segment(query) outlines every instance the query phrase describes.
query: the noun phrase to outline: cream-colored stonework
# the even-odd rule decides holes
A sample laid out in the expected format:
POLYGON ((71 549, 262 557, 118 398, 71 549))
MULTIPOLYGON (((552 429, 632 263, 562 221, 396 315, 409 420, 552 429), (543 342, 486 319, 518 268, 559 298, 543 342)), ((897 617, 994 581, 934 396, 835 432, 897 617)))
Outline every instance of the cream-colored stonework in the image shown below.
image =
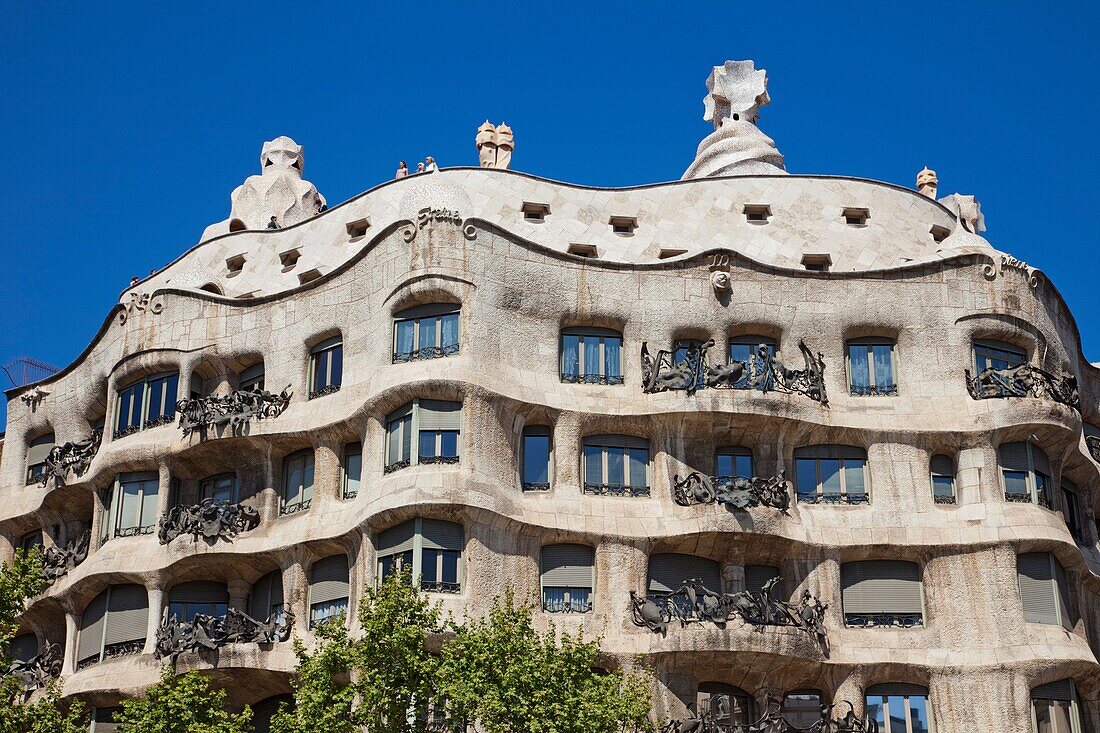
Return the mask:
MULTIPOLYGON (((190 579, 226 582, 232 605, 242 607, 263 574, 278 569, 298 636, 309 637, 308 577, 313 562, 337 553, 349 554, 352 617, 361 586, 375 582, 379 533, 415 516, 462 523, 465 576, 457 594, 431 594, 453 613, 482 612, 504 587, 536 600, 541 546, 577 542, 596 548, 592 612, 536 618, 598 636, 616 664, 647 663, 655 672, 656 716, 681 716, 702 682, 732 683, 757 698, 810 687, 863 709, 865 690, 885 681, 923 685, 936 733, 1031 732, 1031 688, 1072 678, 1085 724, 1100 730, 1100 552, 1097 533, 1100 469, 1084 440, 1084 425, 1100 425, 1100 370, 1083 359, 1075 320, 1051 281, 986 243, 978 209, 952 209, 912 190, 873 181, 814 176, 722 176, 624 189, 590 189, 496 169, 460 168, 392 181, 288 228, 214 236, 126 293, 78 361, 46 381, 9 392, 7 433, 0 454, 0 555, 7 557, 24 534, 42 527, 48 547, 92 531, 91 555, 29 606, 23 628, 65 646, 64 693, 103 707, 158 680, 160 665, 152 656, 155 628, 171 586, 190 579), (743 588, 746 564, 778 565, 785 599, 809 589, 826 604, 827 649, 797 628, 673 624, 664 637, 631 623, 629 592, 645 592, 650 554, 685 552, 720 562, 726 592, 743 588), (750 447, 758 475, 791 474, 797 447, 830 443, 866 449, 870 502, 858 506, 793 504, 788 511, 679 505, 672 500, 673 476, 712 471, 719 446, 750 447), (643 393, 639 353, 687 338, 725 343, 745 334, 775 338, 783 363, 797 364, 800 338, 824 360, 829 407, 801 395, 749 390, 643 393), (236 475, 242 500, 260 511, 260 526, 227 544, 180 538, 162 547, 154 534, 101 541, 103 496, 121 472, 150 471, 159 475, 158 510, 197 500, 199 480, 222 472, 236 475), (185 439, 175 423, 113 438, 120 389, 143 375, 178 371, 181 398, 197 374, 204 390, 228 395, 246 368, 262 360, 267 388, 294 393, 282 415, 185 439), (864 559, 908 560, 921 566, 925 623, 917 628, 848 628, 841 608, 841 564, 864 559), (972 399, 965 384, 974 339, 995 339, 1022 347, 1033 365, 1079 379, 1082 412, 1045 398, 972 399), (151 610, 144 652, 77 669, 77 629, 88 602, 119 582, 145 586, 151 610), (459 461, 385 471, 386 416, 415 398, 462 401, 459 461), (996 447, 1007 441, 1030 441, 1051 456, 1054 486, 1072 480, 1080 498, 1083 535, 1075 542, 1059 510, 1005 501, 996 447), (593 496, 583 492, 582 440, 596 434, 625 434, 649 442, 651 495, 637 498, 593 496), (1052 552, 1067 572, 1076 619, 1073 628, 1025 622, 1016 573, 1017 553, 1052 552), (563 383, 559 369, 561 329, 584 325, 622 332, 624 385, 563 383), (408 308, 435 303, 460 304, 459 352, 442 358, 393 363, 394 316, 408 308), (57 444, 83 439, 103 416, 108 429, 88 472, 61 487, 24 484, 29 443, 49 431, 57 444), (870 335, 896 340, 897 395, 873 397, 849 395, 844 343, 870 335), (551 428, 553 447, 549 492, 522 491, 521 435, 532 424, 551 428), (314 499, 306 511, 280 516, 284 458, 302 449, 315 455, 314 499), (310 349, 335 335, 343 339, 343 375, 340 390, 310 399, 310 349), (957 505, 936 504, 930 487, 929 460, 936 453, 956 459, 957 505), (362 443, 362 482, 355 498, 342 498, 344 447, 362 443), (830 272, 804 270, 804 254, 829 254, 830 272), (610 217, 637 217, 633 235, 612 232, 610 217), (870 211, 865 226, 848 225, 842 212, 853 207, 870 211), (544 221, 525 220, 524 202, 548 206, 544 221), (746 204, 770 206, 767 222, 748 221, 746 204), (595 245, 596 259, 568 253, 573 244, 595 245), (954 234, 936 243, 932 227, 954 234), (662 248, 687 251, 661 260, 662 248)), ((231 705, 253 704, 288 690, 295 659, 289 643, 227 646, 214 657, 183 654, 179 669, 202 669, 229 688, 231 705)))

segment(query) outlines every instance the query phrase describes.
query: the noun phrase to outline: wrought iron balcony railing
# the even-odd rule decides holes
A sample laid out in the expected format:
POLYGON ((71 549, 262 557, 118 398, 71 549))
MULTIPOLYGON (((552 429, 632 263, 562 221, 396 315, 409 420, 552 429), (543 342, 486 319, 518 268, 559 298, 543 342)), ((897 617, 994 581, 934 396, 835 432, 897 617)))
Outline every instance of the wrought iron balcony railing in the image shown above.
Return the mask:
POLYGON ((38 477, 38 481, 41 486, 45 487, 49 479, 53 476, 55 488, 63 486, 69 472, 76 477, 82 477, 88 469, 101 444, 102 436, 102 431, 97 429, 92 431, 91 435, 83 441, 67 442, 60 446, 54 446, 47 455, 42 472, 38 477))
POLYGON ((388 464, 383 468, 384 474, 388 474, 407 468, 411 465, 411 460, 405 459, 388 464))
POLYGON ((312 500, 311 499, 289 504, 285 504, 280 507, 280 515, 284 516, 306 511, 310 508, 312 500))
POLYGON ((418 455, 418 463, 423 465, 438 464, 459 464, 459 456, 429 455, 418 455))
POLYGON ((550 491, 551 485, 547 482, 523 482, 522 488, 524 492, 545 492, 550 491))
POLYGON ((624 384, 624 380, 622 375, 610 375, 599 373, 576 373, 560 372, 560 380, 564 383, 579 384, 620 385, 624 384))
POLYGON ((615 483, 591 483, 585 482, 583 489, 585 494, 624 497, 650 497, 650 487, 615 483))
POLYGON ((590 599, 580 599, 572 600, 544 598, 542 602, 542 610, 549 613, 588 613, 592 611, 593 605, 590 599))
POLYGON ((1016 503, 1032 503, 1049 510, 1053 509, 1052 499, 1043 493, 1040 493, 1033 499, 1030 493, 1009 492, 1005 492, 1005 502, 1016 503))
POLYGON ((176 403, 176 410, 179 414, 179 425, 185 438, 197 431, 205 439, 209 428, 229 425, 232 433, 236 434, 253 419, 260 420, 278 417, 289 404, 292 394, 289 386, 278 394, 263 390, 235 390, 227 396, 221 397, 212 395, 203 397, 180 400, 176 403))
POLYGON ((860 385, 850 384, 850 394, 854 396, 896 396, 898 392, 897 384, 870 385, 860 385))
POLYGON ((1023 364, 1005 369, 986 368, 973 377, 970 370, 965 370, 967 389, 974 400, 1021 397, 1048 398, 1068 406, 1080 413, 1080 400, 1077 378, 1071 375, 1059 377, 1031 364, 1023 364))
POLYGON ((1085 439, 1086 444, 1092 457, 1095 461, 1100 462, 1100 436, 1087 435, 1085 439))
POLYGON ((877 723, 871 718, 861 718, 855 715, 853 706, 848 701, 841 702, 849 708, 845 714, 834 713, 838 706, 834 704, 822 705, 819 720, 806 727, 796 726, 783 717, 783 701, 777 697, 769 697, 764 712, 754 720, 750 719, 746 712, 736 710, 729 694, 715 694, 700 701, 697 708, 689 706, 688 718, 667 721, 660 729, 660 733, 880 733, 877 723))
POLYGON ((459 353, 459 344, 448 344, 450 345, 425 347, 406 352, 394 352, 392 359, 392 363, 405 363, 413 361, 442 358, 454 355, 459 353))
POLYGON ((11 661, 6 670, 0 673, 0 677, 12 677, 20 681, 24 694, 28 695, 36 690, 46 687, 51 681, 59 676, 63 665, 61 644, 53 643, 47 643, 41 652, 27 660, 15 659, 11 661))
POLYGON ((744 509, 763 505, 786 511, 790 505, 790 483, 786 481, 782 473, 771 478, 722 476, 709 476, 696 472, 692 472, 682 480, 678 475, 674 475, 673 499, 681 506, 718 503, 740 509, 744 509))
POLYGON ((869 503, 869 495, 865 493, 856 493, 852 494, 846 493, 797 493, 797 500, 799 503, 812 504, 839 504, 860 505, 869 503))
POLYGON ((954 495, 938 494, 933 494, 934 504, 953 505, 957 503, 957 499, 954 495))
POLYGON ((341 384, 330 384, 318 390, 309 391, 308 399, 311 400, 338 392, 341 388, 341 384))
POLYGON ((175 411, 146 420, 141 423, 132 424, 121 430, 117 429, 113 431, 113 437, 115 440, 135 434, 143 430, 168 425, 175 421, 175 411))
POLYGON ((892 627, 911 628, 923 625, 923 615, 919 613, 889 613, 859 614, 845 613, 845 626, 857 628, 892 627))
POLYGON ((90 531, 86 531, 83 535, 69 542, 63 547, 55 546, 45 549, 43 556, 43 568, 40 576, 51 585, 85 560, 88 556, 90 540, 90 531))
POLYGON ((266 644, 285 641, 289 638, 295 615, 286 611, 275 614, 264 621, 257 620, 235 608, 229 608, 224 617, 198 613, 191 622, 181 621, 166 608, 163 612, 161 623, 157 630, 154 654, 157 659, 167 658, 174 663, 178 656, 187 651, 213 650, 232 643, 245 643, 266 644))
POLYGON ((422 579, 420 585, 422 590, 426 592, 440 593, 457 594, 461 592, 461 583, 455 582, 433 581, 422 579))
POLYGON ((207 498, 195 505, 172 507, 160 521, 158 527, 158 536, 161 544, 167 544, 177 537, 186 534, 197 540, 201 537, 211 544, 218 539, 233 540, 239 533, 253 530, 259 523, 261 517, 255 508, 222 500, 207 498))
POLYGON ((81 670, 107 660, 121 657, 139 655, 143 653, 145 644, 145 639, 141 639, 106 645, 101 653, 79 660, 77 664, 77 671, 81 670))
POLYGON ((126 527, 117 529, 113 536, 122 538, 127 537, 132 537, 153 534, 156 530, 156 525, 148 525, 146 526, 142 526, 126 527))

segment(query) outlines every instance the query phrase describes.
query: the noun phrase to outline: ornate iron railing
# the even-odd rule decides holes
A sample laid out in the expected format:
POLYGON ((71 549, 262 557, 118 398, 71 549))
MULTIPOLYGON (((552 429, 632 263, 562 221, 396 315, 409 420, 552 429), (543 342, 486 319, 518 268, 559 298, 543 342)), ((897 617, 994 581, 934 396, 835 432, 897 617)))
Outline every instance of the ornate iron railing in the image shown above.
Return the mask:
POLYGON ((113 439, 118 439, 132 435, 144 430, 171 424, 176 420, 175 411, 143 421, 145 422, 133 424, 121 430, 113 430, 113 439))
POLYGON ((330 384, 319 390, 316 390, 309 392, 308 397, 310 400, 338 392, 341 388, 341 384, 330 384))
POLYGON ((81 670, 107 660, 121 657, 139 655, 143 653, 145 644, 145 639, 141 639, 106 645, 101 654, 98 653, 94 656, 85 658, 77 662, 77 671, 81 670))
POLYGON ((524 482, 522 486, 523 491, 528 492, 545 492, 550 491, 551 485, 547 482, 524 482))
POLYGON ((407 468, 411 465, 411 461, 407 459, 384 465, 384 474, 388 474, 407 468))
POLYGON ((973 377, 970 370, 964 370, 968 390, 973 399, 1009 398, 1020 397, 1049 398, 1080 412, 1080 400, 1077 378, 1071 375, 1059 377, 1038 367, 1028 364, 1023 364, 1005 369, 986 368, 973 377))
POLYGON ((799 347, 805 363, 804 369, 791 369, 779 361, 763 343, 753 356, 757 369, 752 369, 747 361, 733 360, 726 364, 710 364, 705 354, 716 343, 712 339, 702 344, 684 343, 680 346, 686 356, 680 361, 675 360, 676 347, 659 351, 655 357, 650 355, 647 343, 643 342, 641 349, 641 362, 643 393, 680 390, 692 395, 699 389, 744 389, 744 379, 749 376, 749 388, 758 389, 762 392, 773 391, 804 395, 828 407, 828 400, 824 380, 825 365, 820 353, 816 355, 800 340, 799 347))
POLYGON ((15 659, 11 661, 7 668, 0 677, 13 677, 20 680, 24 694, 29 696, 29 694, 48 685, 51 680, 59 677, 62 667, 62 646, 56 643, 47 643, 40 653, 26 660, 15 659))
POLYGON ((70 472, 76 477, 82 477, 88 469, 101 444, 102 438, 102 431, 97 429, 92 431, 91 435, 83 441, 67 442, 60 446, 54 446, 47 455, 43 472, 38 478, 39 484, 44 487, 52 476, 56 488, 65 485, 66 474, 70 472))
POLYGON ((1052 502, 1050 498, 1044 494, 1040 493, 1033 499, 1030 493, 1006 492, 1004 496, 1006 502, 1015 503, 1033 503, 1050 511, 1053 507, 1052 502))
POLYGON ((673 499, 682 506, 717 503, 742 509, 763 505, 786 511, 790 505, 790 484, 781 473, 770 478, 753 477, 709 476, 693 471, 683 479, 674 474, 673 499))
POLYGON ((845 613, 845 626, 858 628, 887 627, 893 627, 910 628, 923 625, 923 615, 919 613, 889 613, 861 614, 845 613))
POLYGON ((176 403, 176 410, 179 414, 179 425, 185 438, 197 431, 203 439, 210 427, 229 425, 233 434, 238 434, 241 428, 249 423, 253 418, 260 420, 278 417, 289 404, 292 394, 289 386, 278 394, 263 390, 235 390, 227 396, 221 397, 212 395, 203 397, 180 400, 176 403))
POLYGON ((869 503, 869 495, 865 493, 850 494, 846 493, 799 493, 796 495, 798 503, 811 504, 839 504, 860 505, 869 503))
POLYGON ((140 526, 120 528, 115 531, 112 537, 132 537, 153 534, 156 529, 156 525, 148 525, 146 526, 140 526))
POLYGON ((1091 455, 1095 461, 1100 462, 1100 436, 1085 436, 1085 441, 1091 455))
POLYGON ((650 486, 637 486, 625 484, 611 483, 591 483, 585 482, 583 488, 584 494, 596 495, 626 497, 650 497, 650 486))
POLYGON ((896 396, 898 393, 898 388, 896 384, 871 385, 858 385, 850 384, 850 394, 854 396, 896 396))
POLYGON ((157 630, 154 656, 158 659, 166 658, 173 663, 183 653, 189 651, 213 650, 232 643, 245 643, 266 644, 285 641, 289 638, 295 617, 290 611, 274 615, 263 621, 259 621, 234 608, 229 608, 224 617, 198 613, 192 622, 181 621, 166 608, 163 612, 161 624, 157 630))
POLYGON ((233 540, 239 533, 252 530, 259 524, 260 518, 259 513, 255 508, 222 500, 207 498, 195 505, 172 507, 167 514, 159 521, 158 534, 160 544, 168 544, 178 536, 189 534, 196 540, 201 537, 211 544, 218 539, 233 540))
POLYGON ((90 540, 90 531, 86 531, 83 535, 69 542, 63 547, 54 546, 46 549, 43 554, 43 565, 41 577, 51 585, 85 560, 88 556, 90 540))
POLYGON ((542 603, 542 611, 550 613, 561 613, 565 614, 576 613, 588 613, 592 611, 593 605, 590 599, 579 599, 573 600, 543 598, 542 603))
POLYGON ((438 347, 434 346, 428 347, 424 347, 407 352, 394 352, 392 359, 392 363, 405 363, 413 361, 442 358, 454 355, 459 353, 459 344, 456 343, 438 347))
POLYGON ((441 456, 418 456, 418 463, 422 465, 441 464, 459 464, 459 456, 441 456))
POLYGON ((624 380, 622 375, 608 375, 600 373, 572 373, 560 372, 560 381, 564 383, 579 384, 620 385, 624 384, 624 380))
POLYGON ((426 592, 456 594, 461 592, 461 583, 455 582, 452 583, 440 581, 430 581, 422 579, 420 585, 422 590, 426 592))
POLYGON ((933 494, 934 504, 953 505, 957 503, 957 498, 953 495, 933 494))
POLYGON ((797 727, 782 716, 782 700, 769 696, 764 712, 756 719, 751 721, 734 722, 734 711, 728 694, 717 694, 701 700, 698 711, 691 711, 686 718, 668 721, 660 729, 660 733, 878 733, 878 725, 872 718, 860 718, 855 715, 853 706, 846 701, 840 704, 848 706, 848 712, 833 718, 836 705, 822 705, 821 718, 808 727, 797 727))
POLYGON ((294 514, 308 510, 311 505, 312 499, 310 499, 290 504, 285 504, 280 507, 280 515, 283 516, 294 514))

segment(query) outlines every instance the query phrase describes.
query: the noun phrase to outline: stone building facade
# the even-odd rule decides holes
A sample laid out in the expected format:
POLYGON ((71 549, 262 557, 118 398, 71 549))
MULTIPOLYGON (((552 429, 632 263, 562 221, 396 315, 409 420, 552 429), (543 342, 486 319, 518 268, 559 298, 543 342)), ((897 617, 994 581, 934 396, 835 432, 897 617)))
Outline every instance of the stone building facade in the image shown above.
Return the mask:
MULTIPOLYGON (((261 720, 287 692, 295 661, 288 638, 346 609, 353 628, 360 591, 397 565, 411 564, 427 593, 454 614, 483 611, 505 586, 536 603, 538 621, 600 637, 610 665, 645 664, 655 672, 655 716, 749 723, 777 710, 792 724, 808 726, 822 704, 880 721, 880 732, 1100 731, 1100 371, 1084 359, 1074 318, 1047 277, 988 244, 974 199, 913 190, 869 180, 787 174, 771 141, 755 129, 763 81, 728 63, 712 77, 713 114, 737 121, 708 137, 683 181, 621 189, 590 189, 502 169, 455 168, 396 180, 281 228, 216 231, 157 274, 130 287, 77 361, 47 380, 8 392, 8 427, 0 456, 0 556, 39 542, 45 546, 53 584, 29 605, 12 653, 64 680, 63 692, 97 708, 96 731, 111 730, 110 708, 155 681, 169 656, 228 687, 231 705, 257 705, 261 720), (751 89, 728 88, 722 74, 742 76, 751 89)), ((295 211, 316 191, 304 183, 293 190, 295 211)), ((267 215, 258 193, 251 216, 267 215)))

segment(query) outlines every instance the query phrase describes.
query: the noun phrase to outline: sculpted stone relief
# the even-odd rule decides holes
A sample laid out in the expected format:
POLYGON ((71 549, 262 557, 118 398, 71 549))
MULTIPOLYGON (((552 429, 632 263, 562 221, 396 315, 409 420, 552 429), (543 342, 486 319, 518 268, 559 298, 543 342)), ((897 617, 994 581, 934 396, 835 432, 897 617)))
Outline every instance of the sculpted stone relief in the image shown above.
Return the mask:
POLYGON ((129 300, 123 304, 123 308, 119 313, 119 320, 120 324, 125 324, 132 315, 143 315, 146 311, 155 315, 163 312, 164 305, 162 301, 152 302, 152 294, 135 291, 128 292, 129 300))

